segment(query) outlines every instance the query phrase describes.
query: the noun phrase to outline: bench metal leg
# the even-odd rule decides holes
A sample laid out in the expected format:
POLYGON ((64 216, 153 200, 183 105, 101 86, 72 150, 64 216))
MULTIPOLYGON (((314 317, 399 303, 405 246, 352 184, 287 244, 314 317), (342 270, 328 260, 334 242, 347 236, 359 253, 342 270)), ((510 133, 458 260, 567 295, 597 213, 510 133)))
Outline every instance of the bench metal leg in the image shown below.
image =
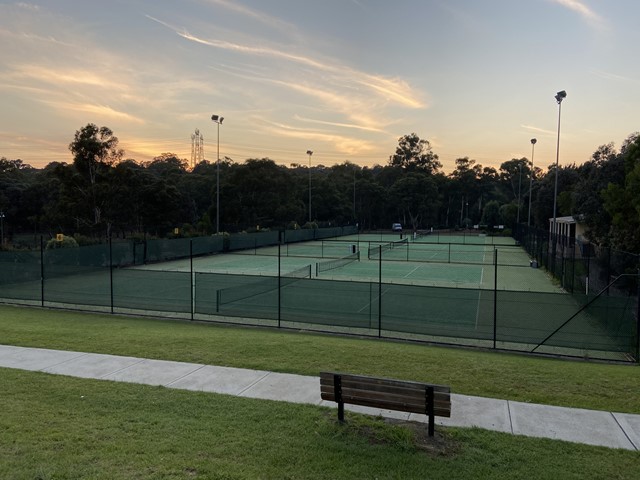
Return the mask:
POLYGON ((334 377, 334 388, 335 400, 338 404, 338 419, 340 423, 344 423, 344 404, 342 401, 341 378, 341 375, 336 374, 334 377))
POLYGON ((435 414, 434 413, 434 386, 426 386, 426 400, 428 420, 428 436, 433 437, 435 432, 434 431, 435 414))

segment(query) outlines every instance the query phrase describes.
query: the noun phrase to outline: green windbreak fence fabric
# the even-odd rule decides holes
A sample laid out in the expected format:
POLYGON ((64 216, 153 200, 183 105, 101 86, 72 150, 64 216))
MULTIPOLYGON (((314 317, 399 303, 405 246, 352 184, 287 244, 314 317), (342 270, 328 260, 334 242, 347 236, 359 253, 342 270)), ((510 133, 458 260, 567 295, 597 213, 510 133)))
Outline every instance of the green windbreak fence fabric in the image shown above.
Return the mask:
POLYGON ((229 239, 229 250, 231 251, 249 249, 254 249, 265 246, 277 245, 279 241, 279 231, 271 231, 269 232, 260 232, 249 234, 239 234, 231 235, 229 239))
POLYGON ((131 269, 115 269, 113 273, 113 296, 114 308, 118 308, 140 310, 144 312, 164 312, 190 313, 192 304, 191 295, 191 272, 179 272, 131 269))
POLYGON ((310 229, 301 229, 299 230, 286 230, 284 233, 284 243, 291 243, 307 241, 313 240, 315 238, 314 234, 314 230, 310 229))
POLYGON ((281 298, 281 316, 282 320, 300 323, 355 328, 376 328, 378 315, 377 289, 370 282, 353 282, 311 279, 302 279, 288 285, 282 289, 281 298))
POLYGON ((278 277, 202 273, 195 273, 195 312, 203 314, 258 318, 278 319, 278 277))
MULTIPOLYGON (((285 326, 333 331, 337 328, 365 335, 435 341, 487 346, 494 342, 497 348, 631 361, 638 359, 637 344, 637 276, 622 277, 599 294, 561 293, 558 287, 544 294, 532 280, 518 280, 524 268, 535 271, 522 263, 529 259, 511 247, 498 247, 498 282, 494 278, 494 267, 477 267, 485 262, 479 255, 492 256, 493 250, 469 243, 461 245, 402 243, 383 251, 383 281, 354 281, 312 278, 310 264, 293 272, 282 272, 282 277, 181 271, 167 271, 175 265, 152 265, 153 270, 139 267, 140 255, 156 259, 188 258, 190 249, 195 256, 222 252, 225 246, 222 235, 189 239, 141 242, 126 241, 76 248, 21 252, 0 252, 0 300, 18 303, 33 302, 56 306, 80 306, 89 309, 172 315, 182 317, 199 314, 198 320, 214 320, 218 317, 236 317, 240 323, 286 322, 285 326), (405 269, 427 268, 430 275, 437 275, 440 268, 450 270, 468 268, 483 278, 479 289, 460 282, 457 288, 391 283, 394 268, 399 269, 402 279, 405 269), (456 252, 467 255, 468 266, 445 263, 412 266, 400 261, 385 262, 396 252, 411 256, 416 252, 456 258, 456 252), (516 282, 533 282, 530 286, 516 282)), ((280 245, 281 254, 316 257, 312 260, 291 262, 291 270, 312 261, 323 277, 330 277, 324 268, 340 265, 336 270, 371 266, 377 273, 378 262, 356 261, 349 265, 332 261, 374 248, 386 242, 342 241, 317 239, 307 243, 280 245)), ((277 251, 278 232, 261 232, 257 236, 239 233, 235 245, 240 248, 254 249, 261 244, 277 251)), ((586 273, 602 272, 592 265, 586 273)))
POLYGON ((449 337, 473 339, 493 339, 493 292, 473 289, 444 288, 382 284, 382 330, 417 334, 440 337, 449 337))
POLYGON ((224 243, 224 238, 221 236, 210 236, 208 237, 196 237, 192 239, 192 243, 193 255, 196 256, 219 253, 223 251, 224 243))
POLYGON ((39 251, 0 251, 0 298, 40 301, 41 297, 41 256, 39 251))
POLYGON ((108 244, 103 244, 74 248, 65 248, 45 250, 43 255, 44 261, 43 271, 44 275, 44 301, 75 305, 81 305, 110 306, 110 252, 108 244))
POLYGON ((178 239, 156 239, 147 241, 146 258, 146 262, 158 262, 189 257, 190 253, 190 239, 186 238, 182 238, 178 239))
POLYGON ((572 295, 523 292, 497 292, 497 332, 498 341, 537 345, 542 342, 544 347, 563 347, 585 352, 607 351, 612 352, 633 352, 636 336, 634 311, 636 299, 632 297, 617 297, 599 296, 582 310, 589 299, 586 295, 572 295))
POLYGON ((582 305, 578 303, 571 296, 564 294, 527 292, 497 291, 497 341, 531 344, 535 345, 542 341, 564 322, 577 312, 582 305))

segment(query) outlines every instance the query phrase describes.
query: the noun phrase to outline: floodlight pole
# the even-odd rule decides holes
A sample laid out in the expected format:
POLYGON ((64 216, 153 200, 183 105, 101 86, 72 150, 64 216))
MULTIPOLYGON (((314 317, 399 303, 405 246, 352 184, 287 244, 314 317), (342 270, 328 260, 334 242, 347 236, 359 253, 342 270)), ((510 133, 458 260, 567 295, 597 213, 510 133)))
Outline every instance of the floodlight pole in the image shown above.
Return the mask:
POLYGON ((530 228, 531 213, 532 197, 532 186, 534 162, 534 147, 537 141, 537 139, 532 137, 531 142, 532 146, 531 165, 530 177, 529 196, 528 220, 527 224, 530 228))
POLYGON ((560 133, 561 115, 561 105, 562 101, 567 95, 564 90, 559 92, 554 96, 558 104, 558 118, 557 141, 556 161, 555 170, 555 178, 554 195, 553 212, 552 235, 552 240, 554 244, 553 249, 555 253, 557 236, 557 200, 558 180, 559 158, 560 133))
POLYGON ((519 178, 518 199, 517 218, 517 222, 518 226, 520 221, 521 193, 521 181, 522 167, 522 163, 523 162, 519 161, 519 178))
POLYGON ((311 157, 314 151, 308 150, 306 152, 309 157, 309 169, 308 173, 309 193, 309 198, 308 202, 309 208, 309 223, 310 225, 312 220, 311 207, 311 157))
POLYGON ((216 234, 220 233, 219 227, 220 211, 220 145, 220 126, 225 118, 215 114, 211 116, 212 121, 217 124, 217 150, 216 173, 216 234))

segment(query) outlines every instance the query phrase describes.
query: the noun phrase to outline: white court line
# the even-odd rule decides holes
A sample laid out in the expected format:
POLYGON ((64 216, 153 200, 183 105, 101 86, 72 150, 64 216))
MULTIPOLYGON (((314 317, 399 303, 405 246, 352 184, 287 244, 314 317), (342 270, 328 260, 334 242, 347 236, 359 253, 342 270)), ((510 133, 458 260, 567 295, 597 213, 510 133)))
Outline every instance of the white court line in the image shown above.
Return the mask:
MULTIPOLYGON (((481 267, 481 275, 479 288, 477 304, 476 318, 475 325, 475 330, 478 330, 479 315, 480 309, 480 298, 482 291, 482 285, 484 273, 484 267, 481 267)), ((485 256, 486 252, 483 252, 483 266, 484 264, 485 256)))
MULTIPOLYGON (((367 302, 359 311, 358 309, 358 313, 361 313, 367 309, 371 309, 372 303, 373 302, 367 302)), ((381 297, 390 290, 389 289, 388 287, 386 290, 383 290, 380 296, 381 297)), ((377 294, 376 296, 376 300, 378 298, 377 294)))
POLYGON ((420 264, 419 266, 417 266, 410 272, 403 277, 403 278, 407 278, 411 275, 417 270, 420 268, 421 268, 420 264))

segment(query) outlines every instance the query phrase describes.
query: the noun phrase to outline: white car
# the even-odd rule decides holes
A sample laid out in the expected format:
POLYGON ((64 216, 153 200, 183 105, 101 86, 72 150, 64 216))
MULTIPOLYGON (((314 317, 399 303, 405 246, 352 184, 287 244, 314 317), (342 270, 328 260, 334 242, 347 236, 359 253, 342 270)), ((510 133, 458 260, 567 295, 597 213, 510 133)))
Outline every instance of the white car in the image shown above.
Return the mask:
POLYGON ((392 231, 397 232, 401 232, 402 230, 402 225, 399 223, 393 223, 392 226, 392 231))

